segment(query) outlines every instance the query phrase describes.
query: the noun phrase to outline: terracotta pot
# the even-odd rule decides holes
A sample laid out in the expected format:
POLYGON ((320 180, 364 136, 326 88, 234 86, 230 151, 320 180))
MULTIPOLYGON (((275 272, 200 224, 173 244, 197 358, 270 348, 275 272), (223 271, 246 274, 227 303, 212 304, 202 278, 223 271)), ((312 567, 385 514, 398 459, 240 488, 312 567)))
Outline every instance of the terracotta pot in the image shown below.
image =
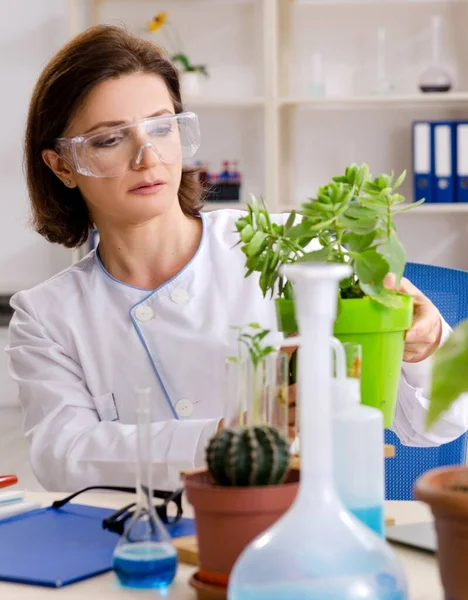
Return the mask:
POLYGON ((228 577, 236 560, 244 548, 256 537, 268 528, 282 516, 291 505, 295 498, 299 487, 299 470, 291 469, 284 484, 271 486, 239 487, 225 487, 214 485, 208 470, 184 476, 187 496, 194 509, 199 552, 200 570, 228 577))
POLYGON ((429 504, 434 515, 438 544, 438 559, 442 583, 448 600, 467 600, 468 594, 468 467, 449 467, 429 471, 417 480, 415 488, 415 498, 429 504), (465 491, 456 491, 452 488, 464 485, 465 491))
POLYGON ((198 600, 227 600, 227 588, 223 586, 218 586, 211 584, 206 583, 200 580, 196 572, 191 578, 189 582, 190 586, 195 589, 197 594, 198 600))

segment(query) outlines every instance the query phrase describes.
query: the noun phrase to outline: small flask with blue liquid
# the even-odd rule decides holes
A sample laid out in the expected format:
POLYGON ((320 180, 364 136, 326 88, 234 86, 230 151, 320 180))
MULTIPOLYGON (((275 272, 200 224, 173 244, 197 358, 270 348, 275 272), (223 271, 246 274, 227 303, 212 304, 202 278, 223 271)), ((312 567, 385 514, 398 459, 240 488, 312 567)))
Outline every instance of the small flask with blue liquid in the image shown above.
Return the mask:
POLYGON ((172 540, 164 525, 157 514, 152 503, 151 465, 151 433, 149 399, 149 389, 137 389, 137 472, 136 477, 137 499, 134 515, 130 520, 114 551, 113 558, 113 568, 122 586, 132 588, 157 588, 163 591, 173 583, 177 568, 177 553, 173 545, 172 540))

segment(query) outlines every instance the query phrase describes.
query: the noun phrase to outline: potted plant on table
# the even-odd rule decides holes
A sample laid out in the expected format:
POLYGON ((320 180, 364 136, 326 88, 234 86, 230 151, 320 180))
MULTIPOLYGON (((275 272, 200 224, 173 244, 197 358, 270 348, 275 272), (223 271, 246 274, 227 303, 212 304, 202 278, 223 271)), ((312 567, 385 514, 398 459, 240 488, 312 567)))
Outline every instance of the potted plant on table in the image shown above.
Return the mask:
MULTIPOLYGON (((433 512, 438 542, 438 558, 441 577, 447 600, 465 600, 468 596, 468 572, 466 568, 468 560, 468 469, 465 465, 431 470, 420 477, 416 483, 415 490, 415 498, 428 504, 433 512)), ((434 353, 429 408, 427 422, 428 429, 435 424, 442 414, 464 393, 468 393, 468 321, 464 321, 456 327, 446 343, 434 353)))
POLYGON ((299 470, 289 468, 290 461, 289 444, 275 428, 266 425, 241 427, 221 430, 212 437, 206 451, 207 470, 185 475, 185 486, 188 500, 194 508, 200 568, 191 583, 199 591, 199 598, 225 597, 230 572, 239 555, 246 546, 281 517, 291 505, 298 491, 299 470), (219 595, 203 596, 203 591, 217 593, 219 595))
POLYGON ((394 275, 397 290, 406 264, 406 251, 397 236, 394 215, 416 207, 420 202, 409 205, 404 203, 405 198, 397 192, 405 177, 405 172, 395 180, 393 175, 382 174, 373 178, 366 163, 361 166, 353 164, 348 166, 343 176, 334 177, 331 182, 319 188, 316 197, 303 204, 299 215, 292 211, 284 225, 274 222, 265 205, 260 206, 254 197, 248 208, 248 213, 237 221, 241 247, 246 256, 246 277, 259 272, 259 284, 264 295, 270 294, 275 300, 279 329, 288 335, 297 333, 292 285, 279 274, 282 265, 298 261, 329 262, 346 262, 353 268, 352 276, 340 283, 339 308, 334 333, 342 342, 353 342, 362 345, 362 403, 382 409, 386 428, 390 427, 393 421, 404 346, 405 331, 411 326, 413 306, 412 297, 386 288, 383 281, 390 272, 394 275))
POLYGON ((276 348, 267 343, 269 331, 255 322, 245 326, 233 327, 237 332, 238 355, 227 357, 229 367, 233 365, 237 383, 228 379, 227 383, 228 405, 224 414, 231 417, 226 428, 219 431, 211 438, 206 450, 207 470, 184 475, 187 498, 194 508, 199 552, 200 571, 192 581, 202 599, 202 589, 218 588, 219 596, 226 591, 229 574, 238 556, 251 541, 271 525, 289 508, 297 493, 300 471, 290 467, 290 452, 287 437, 287 391, 276 378, 272 379, 267 365, 270 358, 276 359, 276 348), (284 404, 284 419, 276 422, 274 411, 268 410, 270 402, 284 404))

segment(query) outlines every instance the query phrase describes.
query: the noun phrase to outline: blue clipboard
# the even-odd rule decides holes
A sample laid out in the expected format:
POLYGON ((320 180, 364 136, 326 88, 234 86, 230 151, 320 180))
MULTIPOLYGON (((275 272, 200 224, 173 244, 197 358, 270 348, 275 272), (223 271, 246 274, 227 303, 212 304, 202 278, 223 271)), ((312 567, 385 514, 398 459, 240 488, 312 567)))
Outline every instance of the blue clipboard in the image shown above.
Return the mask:
MULTIPOLYGON (((68 504, 59 510, 50 507, 15 516, 0 522, 0 580, 11 582, 52 587, 60 587, 92 577, 111 570, 113 550, 120 539, 118 535, 102 528, 102 519, 116 511, 114 509, 102 508, 79 504, 68 504)), ((195 527, 193 519, 182 519, 174 525, 166 527, 173 538, 195 535, 195 527)))

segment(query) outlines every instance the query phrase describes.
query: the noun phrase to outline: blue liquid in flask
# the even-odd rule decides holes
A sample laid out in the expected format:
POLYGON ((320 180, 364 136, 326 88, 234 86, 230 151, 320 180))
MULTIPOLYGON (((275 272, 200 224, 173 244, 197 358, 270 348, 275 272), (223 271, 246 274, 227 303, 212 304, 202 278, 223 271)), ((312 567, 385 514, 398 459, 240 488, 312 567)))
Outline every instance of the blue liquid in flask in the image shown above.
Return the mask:
POLYGON ((170 543, 150 542, 125 544, 115 549, 113 561, 113 568, 121 584, 126 587, 141 588, 164 588, 169 586, 174 579, 177 567, 177 556, 174 548, 170 543))
POLYGON ((318 583, 317 586, 312 586, 308 583, 297 582, 284 584, 254 586, 252 585, 229 589, 228 600, 364 600, 406 600, 407 597, 405 591, 378 589, 379 585, 370 580, 361 579, 352 581, 323 584, 318 583))
POLYGON ((366 525, 376 533, 382 537, 384 536, 384 510, 382 505, 361 508, 353 508, 349 507, 349 511, 364 524, 366 525))

